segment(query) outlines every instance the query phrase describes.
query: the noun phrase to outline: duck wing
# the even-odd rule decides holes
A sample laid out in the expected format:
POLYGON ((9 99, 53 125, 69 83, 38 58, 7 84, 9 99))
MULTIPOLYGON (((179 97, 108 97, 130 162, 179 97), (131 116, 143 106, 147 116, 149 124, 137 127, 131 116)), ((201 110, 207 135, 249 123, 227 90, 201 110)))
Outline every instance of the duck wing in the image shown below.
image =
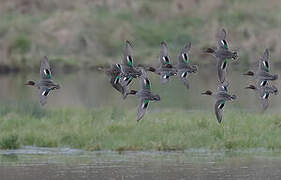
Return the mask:
POLYGON ((162 67, 167 67, 171 66, 170 57, 169 59, 168 52, 168 48, 166 43, 165 42, 161 42, 161 47, 160 62, 162 67))
POLYGON ((178 65, 179 67, 188 65, 190 64, 189 61, 189 52, 191 47, 191 43, 190 42, 186 44, 185 45, 181 50, 179 55, 178 56, 178 61, 179 59, 178 65))
POLYGON ((145 114, 147 110, 149 104, 149 100, 147 99, 142 98, 140 103, 138 107, 138 110, 137 121, 141 120, 142 118, 145 114))
POLYGON ((219 33, 218 38, 218 43, 219 49, 229 50, 227 49, 229 49, 228 44, 226 40, 226 30, 225 29, 221 29, 223 30, 219 33))
POLYGON ((127 39, 124 51, 123 64, 124 65, 128 67, 134 67, 133 57, 132 52, 132 46, 131 44, 127 39))
POLYGON ((270 50, 266 49, 263 56, 259 61, 259 70, 265 72, 269 72, 269 51, 270 50))
POLYGON ((51 89, 45 86, 41 86, 43 87, 40 87, 40 92, 39 97, 41 106, 44 106, 47 102, 47 97, 49 94, 51 90, 51 89))
POLYGON ((40 75, 42 79, 51 79, 51 72, 50 67, 47 56, 44 56, 41 62, 40 71, 40 75))
POLYGON ((260 88, 259 90, 261 103, 263 110, 266 110, 268 108, 269 104, 269 92, 265 89, 267 88, 260 88))
POLYGON ((163 84, 167 83, 169 81, 170 75, 169 73, 165 72, 161 72, 160 75, 160 83, 163 84))
POLYGON ((189 75, 188 71, 184 70, 179 70, 177 74, 180 79, 184 84, 187 89, 189 89, 189 84, 188 79, 189 75))
POLYGON ((217 67, 219 80, 222 84, 225 80, 226 78, 227 60, 225 59, 219 58, 217 63, 217 67))
POLYGON ((221 99, 220 99, 216 101, 215 106, 215 112, 218 122, 221 123, 222 119, 223 109, 225 104, 225 100, 221 99))
POLYGON ((149 79, 145 70, 143 69, 141 69, 142 75, 140 77, 140 85, 141 89, 145 90, 143 89, 145 89, 150 91, 151 89, 151 83, 149 79))

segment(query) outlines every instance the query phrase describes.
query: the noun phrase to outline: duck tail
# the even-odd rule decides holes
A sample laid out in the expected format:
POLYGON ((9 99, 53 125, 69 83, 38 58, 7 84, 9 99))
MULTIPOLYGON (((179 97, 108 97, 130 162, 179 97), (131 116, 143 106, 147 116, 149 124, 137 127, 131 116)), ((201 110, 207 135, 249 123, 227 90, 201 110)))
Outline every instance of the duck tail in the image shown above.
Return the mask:
POLYGON ((137 92, 136 90, 129 90, 131 91, 127 94, 135 95, 137 92))
POLYGON ((250 85, 247 87, 244 88, 247 89, 251 89, 256 90, 257 89, 254 85, 250 85))
POLYGON ((273 80, 277 80, 278 78, 278 74, 274 74, 276 75, 273 75, 273 80))
POLYGON ((125 98, 129 95, 134 95, 138 92, 135 90, 131 90, 126 92, 123 94, 123 99, 127 99, 125 98))
POLYGON ((212 54, 216 51, 215 50, 211 48, 208 48, 204 50, 205 53, 209 53, 212 54))
POLYGON ((237 96, 236 95, 232 95, 231 98, 233 100, 237 99, 237 96))

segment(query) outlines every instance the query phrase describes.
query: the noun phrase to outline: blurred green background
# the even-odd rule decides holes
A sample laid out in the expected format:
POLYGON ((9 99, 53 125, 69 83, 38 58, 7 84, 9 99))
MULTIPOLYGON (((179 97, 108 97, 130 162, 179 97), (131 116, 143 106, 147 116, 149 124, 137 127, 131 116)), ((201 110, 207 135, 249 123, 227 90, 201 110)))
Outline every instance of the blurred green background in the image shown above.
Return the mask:
POLYGON ((176 62, 176 56, 180 48, 188 41, 192 41, 192 60, 198 64, 206 64, 213 62, 212 57, 202 54, 202 49, 208 46, 216 46, 216 34, 221 28, 225 28, 228 33, 227 37, 231 48, 239 49, 240 59, 239 67, 245 69, 261 55, 266 47, 271 51, 271 61, 277 66, 281 67, 280 59, 281 55, 281 42, 279 38, 281 34, 281 2, 277 0, 164 0, 145 0, 139 1, 133 0, 27 0, 1 0, 0 5, 0 71, 5 73, 10 71, 37 70, 42 56, 48 55, 53 65, 58 69, 66 70, 90 68, 94 68, 99 65, 109 64, 115 62, 120 62, 125 39, 133 42, 135 59, 137 63, 158 64, 159 44, 164 40, 168 43, 172 60, 176 62))

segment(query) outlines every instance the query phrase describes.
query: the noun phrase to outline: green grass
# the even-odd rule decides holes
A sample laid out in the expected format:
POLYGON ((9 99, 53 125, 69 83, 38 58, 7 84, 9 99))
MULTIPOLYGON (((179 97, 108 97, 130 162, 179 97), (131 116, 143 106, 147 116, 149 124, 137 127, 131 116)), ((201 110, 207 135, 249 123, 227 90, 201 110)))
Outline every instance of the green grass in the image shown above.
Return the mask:
POLYGON ((0 148, 5 149, 14 149, 23 146, 56 147, 65 147, 78 148, 88 150, 115 150, 119 151, 128 150, 159 150, 163 151, 176 150, 182 150, 192 148, 204 148, 212 150, 231 150, 257 148, 264 148, 270 150, 281 150, 281 114, 263 114, 242 112, 234 110, 227 110, 224 115, 222 124, 218 124, 216 120, 213 112, 203 111, 194 111, 194 112, 170 110, 165 110, 158 112, 148 112, 141 122, 136 122, 136 112, 133 110, 129 111, 117 110, 112 107, 96 109, 53 109, 45 110, 32 105, 27 106, 23 105, 13 107, 1 107, 0 115, 0 148))

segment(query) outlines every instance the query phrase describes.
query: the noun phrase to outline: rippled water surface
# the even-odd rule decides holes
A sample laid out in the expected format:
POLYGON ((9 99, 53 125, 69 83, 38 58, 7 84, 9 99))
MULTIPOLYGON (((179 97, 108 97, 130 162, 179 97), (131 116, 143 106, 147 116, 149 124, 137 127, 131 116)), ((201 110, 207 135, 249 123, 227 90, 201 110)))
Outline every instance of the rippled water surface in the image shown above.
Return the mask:
POLYGON ((96 179, 133 179, 140 180, 153 179, 157 180, 184 179, 260 179, 281 179, 281 160, 280 153, 266 152, 259 150, 253 150, 245 152, 222 152, 216 153, 205 150, 191 150, 183 152, 125 152, 121 153, 113 152, 87 152, 79 150, 66 149, 35 148, 33 147, 25 147, 24 149, 11 151, 1 151, 0 160, 0 171, 1 179, 8 180, 22 179, 23 180, 36 180, 40 179, 53 180, 65 180, 96 179))

